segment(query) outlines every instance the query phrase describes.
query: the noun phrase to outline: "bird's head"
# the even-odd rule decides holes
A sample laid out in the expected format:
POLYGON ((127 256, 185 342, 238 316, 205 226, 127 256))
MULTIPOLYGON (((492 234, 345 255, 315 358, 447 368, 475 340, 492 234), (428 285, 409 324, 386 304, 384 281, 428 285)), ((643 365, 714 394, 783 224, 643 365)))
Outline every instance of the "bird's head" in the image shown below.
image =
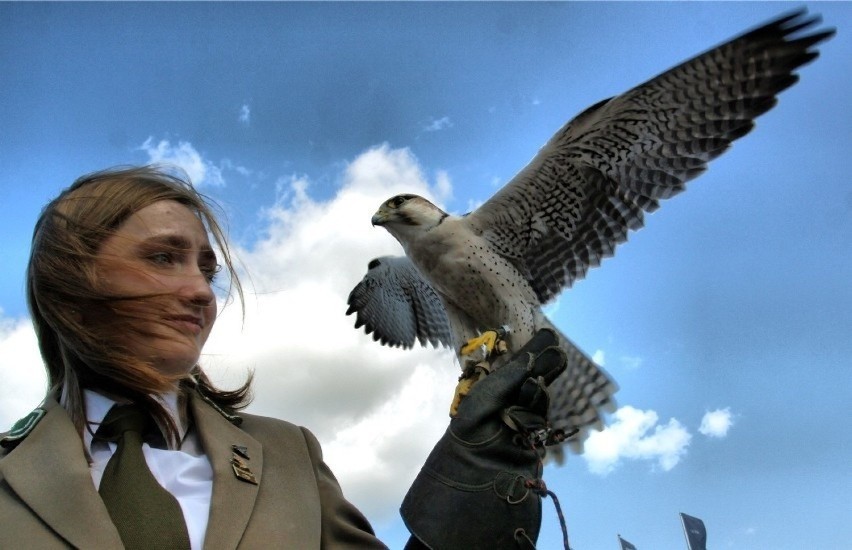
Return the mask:
POLYGON ((401 194, 393 197, 384 202, 370 220, 374 226, 382 226, 387 230, 403 244, 407 242, 418 234, 429 230, 441 223, 447 214, 425 198, 411 194, 401 194))

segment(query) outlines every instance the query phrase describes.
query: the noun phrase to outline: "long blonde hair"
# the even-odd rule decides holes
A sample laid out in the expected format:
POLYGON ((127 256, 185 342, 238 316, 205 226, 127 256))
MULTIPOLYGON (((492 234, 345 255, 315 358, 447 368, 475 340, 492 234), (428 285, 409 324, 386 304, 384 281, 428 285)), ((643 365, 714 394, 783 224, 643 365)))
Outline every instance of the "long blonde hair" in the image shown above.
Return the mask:
MULTIPOLYGON (((49 393, 59 396, 81 434, 86 422, 83 389, 90 388, 125 398, 145 406, 166 430, 166 436, 175 443, 178 438, 176 426, 159 401, 150 396, 174 390, 176 380, 162 373, 147 361, 118 346, 111 345, 104 339, 103 328, 84 322, 82 312, 100 309, 115 313, 114 302, 132 300, 139 297, 105 297, 98 289, 94 260, 102 243, 131 215, 152 203, 163 200, 177 201, 196 213, 220 251, 220 260, 229 274, 228 297, 236 293, 243 304, 243 293, 224 234, 213 212, 214 204, 195 190, 189 182, 174 171, 161 166, 145 166, 105 170, 81 177, 44 208, 35 227, 27 273, 27 298, 41 353, 48 376, 49 393)), ((195 365, 187 377, 177 381, 182 392, 194 388, 228 413, 246 406, 250 400, 251 372, 243 386, 233 391, 220 390, 214 387, 199 365, 195 365)))

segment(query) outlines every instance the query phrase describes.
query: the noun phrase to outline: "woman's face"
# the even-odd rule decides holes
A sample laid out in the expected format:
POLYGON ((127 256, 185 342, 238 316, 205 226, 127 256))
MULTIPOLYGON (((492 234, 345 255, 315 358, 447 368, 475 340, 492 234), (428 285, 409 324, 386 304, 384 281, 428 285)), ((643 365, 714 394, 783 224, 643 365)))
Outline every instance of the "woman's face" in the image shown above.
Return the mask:
MULTIPOLYGON (((125 314, 121 319, 130 319, 134 329, 127 331, 117 330, 106 336, 148 362, 164 374, 179 375, 187 373, 196 364, 216 318, 216 300, 211 288, 213 278, 218 269, 217 260, 202 222, 193 211, 176 201, 162 200, 141 209, 125 220, 114 233, 103 242, 96 256, 99 290, 108 296, 125 297, 161 295, 141 300, 115 300, 112 307, 125 314), (128 317, 123 307, 138 307, 137 316, 128 317)), ((110 319, 101 319, 108 331, 110 319)))

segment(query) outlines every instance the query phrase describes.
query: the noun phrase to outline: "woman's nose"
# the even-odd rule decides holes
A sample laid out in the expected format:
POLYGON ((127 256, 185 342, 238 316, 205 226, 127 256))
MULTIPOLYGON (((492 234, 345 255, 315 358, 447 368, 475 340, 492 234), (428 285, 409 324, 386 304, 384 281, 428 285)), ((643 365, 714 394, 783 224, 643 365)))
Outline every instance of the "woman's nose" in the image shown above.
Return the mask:
POLYGON ((205 306, 210 305, 216 299, 207 277, 200 269, 196 268, 193 273, 187 273, 182 290, 182 295, 193 303, 198 305, 205 306))

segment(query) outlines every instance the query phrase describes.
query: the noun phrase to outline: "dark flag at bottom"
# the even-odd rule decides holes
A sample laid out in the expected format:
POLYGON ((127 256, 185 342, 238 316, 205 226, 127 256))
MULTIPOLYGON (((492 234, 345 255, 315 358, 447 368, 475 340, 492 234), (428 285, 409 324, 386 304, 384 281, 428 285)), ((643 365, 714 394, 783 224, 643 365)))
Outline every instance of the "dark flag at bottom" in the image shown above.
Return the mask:
POLYGON ((707 538, 705 526, 702 520, 698 518, 682 513, 680 513, 688 546, 688 550, 706 550, 706 542, 707 538))
POLYGON ((621 550, 637 550, 637 548, 631 543, 625 540, 619 535, 618 534, 619 541, 621 545, 621 550))

